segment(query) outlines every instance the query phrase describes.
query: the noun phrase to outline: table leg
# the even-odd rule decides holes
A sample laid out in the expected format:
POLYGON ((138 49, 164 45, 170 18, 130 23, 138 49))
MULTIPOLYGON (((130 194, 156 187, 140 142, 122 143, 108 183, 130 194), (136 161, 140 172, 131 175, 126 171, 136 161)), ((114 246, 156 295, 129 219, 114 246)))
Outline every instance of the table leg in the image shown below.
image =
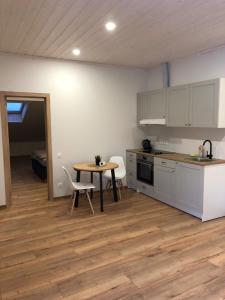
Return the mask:
POLYGON ((111 170, 112 180, 113 189, 114 201, 117 202, 118 201, 117 190, 116 184, 115 173, 114 169, 111 170))
MULTIPOLYGON (((79 201, 79 191, 76 191, 75 206, 76 207, 78 207, 79 201)), ((77 182, 80 182, 80 173, 82 172, 78 171, 77 172, 77 182)))
MULTIPOLYGON (((91 172, 91 182, 93 185, 93 172, 91 172)), ((91 189, 90 194, 92 200, 93 197, 93 189, 91 189)))
POLYGON ((104 210, 103 205, 103 191, 102 176, 102 172, 99 172, 100 180, 100 200, 101 212, 105 211, 104 210))

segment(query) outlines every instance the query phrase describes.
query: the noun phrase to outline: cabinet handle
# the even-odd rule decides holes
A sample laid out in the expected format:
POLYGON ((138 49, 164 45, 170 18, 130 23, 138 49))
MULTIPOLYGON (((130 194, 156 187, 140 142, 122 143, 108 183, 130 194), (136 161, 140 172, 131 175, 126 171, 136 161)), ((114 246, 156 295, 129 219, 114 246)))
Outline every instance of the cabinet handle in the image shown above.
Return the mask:
POLYGON ((188 124, 185 124, 185 126, 188 126, 188 124))
POLYGON ((164 161, 160 162, 163 164, 166 164, 166 162, 164 161))
POLYGON ((192 126, 191 125, 189 122, 188 126, 192 126))

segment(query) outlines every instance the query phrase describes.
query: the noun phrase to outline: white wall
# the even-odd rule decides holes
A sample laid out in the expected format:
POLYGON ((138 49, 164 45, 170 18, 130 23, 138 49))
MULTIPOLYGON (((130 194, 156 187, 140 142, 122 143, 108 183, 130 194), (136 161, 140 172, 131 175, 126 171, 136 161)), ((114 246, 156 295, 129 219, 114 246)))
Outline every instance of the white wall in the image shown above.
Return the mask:
MULTIPOLYGON (((179 152, 191 154, 197 152, 198 145, 201 144, 204 139, 209 138, 213 141, 213 148, 214 156, 220 158, 225 158, 225 129, 210 129, 188 128, 168 128, 161 126, 152 126, 147 129, 144 129, 145 135, 150 137, 155 141, 156 147, 179 152), (168 144, 161 144, 165 142, 168 144)), ((170 76, 171 86, 206 80, 221 77, 225 77, 225 48, 221 48, 205 54, 192 56, 170 62, 170 76)), ((148 83, 148 89, 150 90, 164 87, 163 86, 161 67, 160 66, 149 70, 148 83)))
MULTIPOLYGON (((62 164, 70 167, 76 162, 93 160, 94 155, 101 154, 106 161, 112 155, 121 155, 125 156, 125 149, 139 146, 140 141, 142 138, 142 131, 136 127, 136 92, 145 90, 147 85, 147 71, 140 69, 89 64, 55 60, 0 54, 0 64, 1 68, 0 77, 0 90, 50 93, 51 97, 52 140, 53 152, 54 197, 64 195, 67 191, 65 187, 59 188, 57 182, 64 182, 64 175, 61 169, 62 164), (57 153, 62 153, 62 158, 57 160, 57 153)), ((4 204, 5 200, 2 158, 2 141, 0 135, 0 203, 4 204)))

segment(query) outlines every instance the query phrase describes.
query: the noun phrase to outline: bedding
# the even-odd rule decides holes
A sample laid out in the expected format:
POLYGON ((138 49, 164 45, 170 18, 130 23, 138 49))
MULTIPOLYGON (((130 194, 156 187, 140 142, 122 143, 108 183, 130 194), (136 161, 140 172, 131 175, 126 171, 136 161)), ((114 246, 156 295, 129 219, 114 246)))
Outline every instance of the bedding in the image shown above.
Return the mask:
POLYGON ((47 154, 45 150, 35 150, 32 154, 31 158, 32 160, 32 168, 35 174, 44 181, 45 180, 47 179, 47 154))

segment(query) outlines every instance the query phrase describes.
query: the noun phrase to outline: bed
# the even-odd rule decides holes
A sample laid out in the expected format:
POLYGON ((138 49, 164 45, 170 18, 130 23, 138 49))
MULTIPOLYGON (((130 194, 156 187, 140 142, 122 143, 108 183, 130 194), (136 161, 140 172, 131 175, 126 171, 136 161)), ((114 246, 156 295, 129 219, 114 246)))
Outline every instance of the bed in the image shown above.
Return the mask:
POLYGON ((32 163, 32 168, 34 172, 38 177, 44 181, 47 179, 47 155, 45 150, 37 150, 33 152, 31 157, 32 163))

